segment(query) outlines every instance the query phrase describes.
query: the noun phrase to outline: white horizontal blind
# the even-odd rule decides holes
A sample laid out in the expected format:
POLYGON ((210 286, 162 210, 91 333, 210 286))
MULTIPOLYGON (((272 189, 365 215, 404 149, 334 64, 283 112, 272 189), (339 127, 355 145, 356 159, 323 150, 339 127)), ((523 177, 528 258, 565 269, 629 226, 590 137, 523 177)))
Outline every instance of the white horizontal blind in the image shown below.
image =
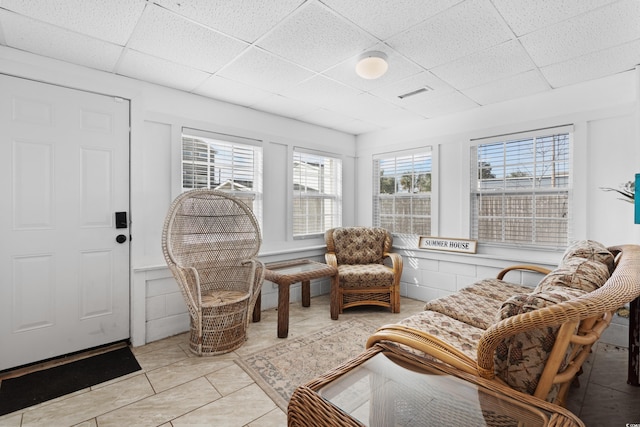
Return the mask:
POLYGON ((472 146, 471 197, 471 235, 480 242, 524 246, 559 248, 566 246, 568 240, 571 172, 570 157, 570 133, 565 131, 556 133, 552 129, 535 136, 510 135, 502 141, 494 141, 472 146))
POLYGON ((326 155, 306 152, 294 147, 293 161, 293 236, 299 238, 323 233, 328 229, 340 226, 342 214, 342 163, 340 159, 326 155))
POLYGON ((426 148, 419 151, 409 152, 388 153, 384 155, 376 156, 373 161, 373 224, 386 229, 395 234, 431 235, 431 188, 432 156, 430 148, 426 148))
POLYGON ((253 209, 254 213, 260 218, 262 194, 262 148, 258 145, 236 142, 242 138, 187 129, 183 129, 182 142, 182 184, 183 190, 202 188, 209 188, 228 192, 242 200, 253 209))

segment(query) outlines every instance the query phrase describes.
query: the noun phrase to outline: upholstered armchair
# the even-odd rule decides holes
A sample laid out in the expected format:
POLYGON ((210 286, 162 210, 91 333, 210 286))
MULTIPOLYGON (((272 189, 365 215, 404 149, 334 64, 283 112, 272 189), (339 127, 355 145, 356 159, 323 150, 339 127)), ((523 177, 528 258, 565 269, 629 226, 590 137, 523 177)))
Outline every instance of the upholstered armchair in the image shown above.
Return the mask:
POLYGON ((345 308, 362 305, 376 305, 390 308, 393 313, 400 312, 400 301, 399 286, 403 265, 401 255, 391 252, 393 240, 391 233, 384 228, 370 227, 341 227, 332 229, 326 231, 325 238, 327 249, 325 256, 326 263, 337 268, 338 274, 332 278, 331 287, 331 300, 330 304, 331 318, 335 320, 345 308))

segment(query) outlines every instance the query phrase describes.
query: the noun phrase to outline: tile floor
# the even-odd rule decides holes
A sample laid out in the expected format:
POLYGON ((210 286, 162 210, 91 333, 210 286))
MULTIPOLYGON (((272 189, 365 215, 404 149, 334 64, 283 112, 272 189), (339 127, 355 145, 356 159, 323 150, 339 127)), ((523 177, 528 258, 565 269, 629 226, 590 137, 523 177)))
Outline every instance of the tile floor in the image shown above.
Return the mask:
MULTIPOLYGON (((209 358, 196 357, 189 352, 186 333, 133 349, 143 370, 139 372, 14 413, 0 417, 0 427, 56 426, 150 426, 175 427, 184 425, 274 427, 286 426, 286 416, 252 380, 234 363, 235 359, 282 342, 276 335, 277 313, 274 309, 263 311, 261 323, 250 324, 247 343, 233 353, 209 358)), ((640 389, 626 385, 626 349, 601 343, 585 365, 585 372, 580 379, 581 387, 573 389, 568 408, 581 417, 588 427, 611 426, 624 426, 628 423, 640 423, 640 389)), ((327 295, 313 298, 309 308, 301 308, 299 302, 291 305, 289 337, 293 338, 316 331, 334 322, 329 317, 329 301, 327 295)), ((375 307, 355 308, 342 313, 339 321, 355 318, 363 318, 383 324, 399 320, 422 309, 423 302, 402 298, 402 313, 392 314, 375 307)))

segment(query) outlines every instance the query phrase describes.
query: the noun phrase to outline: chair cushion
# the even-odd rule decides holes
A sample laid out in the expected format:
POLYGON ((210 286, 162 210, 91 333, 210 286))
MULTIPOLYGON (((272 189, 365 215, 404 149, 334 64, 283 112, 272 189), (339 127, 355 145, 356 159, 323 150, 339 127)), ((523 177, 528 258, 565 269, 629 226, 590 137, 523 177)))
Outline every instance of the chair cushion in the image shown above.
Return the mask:
MULTIPOLYGON (((453 347, 461 351, 466 355, 474 360, 477 360, 477 345, 484 331, 484 330, 454 319, 444 314, 433 311, 424 311, 406 318, 398 323, 419 330, 426 332, 448 343, 453 347)), ((412 348, 408 346, 401 345, 402 348, 410 352, 424 357, 424 353, 412 348)))
POLYGON ((567 260, 562 262, 559 267, 555 269, 544 277, 539 283, 536 288, 536 292, 544 291, 550 287, 563 286, 576 289, 580 289, 590 292, 599 288, 609 279, 610 275, 607 265, 598 261, 586 259, 587 258, 572 257, 567 260))
POLYGON ((502 301, 469 292, 459 292, 430 301, 425 306, 424 310, 429 310, 441 313, 460 321, 481 329, 487 329, 495 320, 495 315, 502 305, 502 301))
POLYGON ((585 258, 592 261, 600 262, 607 266, 610 273, 614 270, 614 255, 602 244, 592 240, 582 240, 573 243, 566 249, 563 255, 561 263, 563 263, 573 258, 585 258))
POLYGON ((481 280, 460 290, 460 292, 468 292, 492 299, 500 302, 500 304, 512 296, 518 294, 526 294, 532 292, 533 288, 522 285, 513 284, 499 279, 490 278, 481 280))
MULTIPOLYGON (((556 339, 559 326, 535 329, 513 335, 499 343, 494 358, 496 376, 504 381, 512 388, 528 394, 534 393, 556 339)), ((585 295, 587 291, 561 286, 547 288, 544 292, 516 295, 506 300, 496 315, 496 322, 520 314, 529 312, 585 295)), ((557 386, 547 398, 552 399, 557 393, 557 386)), ((561 369, 566 365, 566 361, 561 365, 561 369)))
POLYGON ((333 232, 333 238, 336 256, 338 265, 345 264, 381 264, 383 260, 384 245, 388 232, 381 228, 359 227, 347 227, 345 228, 336 228, 333 232))
POLYGON ((338 265, 338 275, 341 287, 346 288, 371 288, 392 286, 394 281, 393 269, 382 264, 346 264, 342 265, 338 265))

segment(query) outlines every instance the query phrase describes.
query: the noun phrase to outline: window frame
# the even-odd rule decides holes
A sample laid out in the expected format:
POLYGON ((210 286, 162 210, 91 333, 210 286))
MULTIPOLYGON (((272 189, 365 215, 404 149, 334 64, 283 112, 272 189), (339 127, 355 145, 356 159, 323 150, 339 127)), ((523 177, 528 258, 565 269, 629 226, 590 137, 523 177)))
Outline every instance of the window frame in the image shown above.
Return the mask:
POLYGON ((561 250, 571 241, 572 231, 572 206, 573 184, 575 173, 573 162, 574 147, 574 132, 573 125, 562 125, 529 131, 505 134, 491 137, 472 139, 470 146, 469 230, 469 235, 483 245, 510 248, 521 248, 545 250, 561 250), (532 151, 533 162, 528 163, 534 175, 522 175, 521 181, 530 181, 532 185, 524 186, 517 183, 518 175, 508 176, 522 172, 512 170, 508 172, 509 166, 524 164, 507 160, 506 144, 516 144, 531 140, 533 150, 536 150, 538 141, 565 135, 566 152, 562 153, 561 160, 554 159, 548 160, 537 160, 541 151, 532 151), (503 162, 496 166, 492 165, 490 169, 496 168, 504 171, 498 181, 503 180, 503 187, 491 190, 479 188, 481 166, 480 147, 505 143, 503 162), (502 215, 489 216, 480 216, 477 210, 482 203, 482 194, 500 196, 503 201, 512 200, 518 197, 529 197, 530 203, 531 215, 505 214, 504 204, 502 208, 502 215), (549 176, 536 172, 543 169, 545 164, 562 164, 564 184, 556 187, 549 185, 545 186, 540 183, 549 176), (485 239, 480 236, 479 223, 481 217, 486 219, 495 218, 501 224, 500 239, 485 239), (530 239, 509 238, 505 225, 507 222, 524 224, 523 218, 530 220, 530 239), (558 231, 564 231, 563 239, 557 239, 552 242, 550 238, 544 239, 544 233, 538 233, 539 225, 545 222, 556 225, 558 231), (538 210, 546 200, 551 200, 555 197, 559 204, 547 203, 547 212, 555 208, 560 215, 551 216, 538 215, 538 210), (513 181, 510 185, 507 180, 513 181), (537 198, 540 204, 536 203, 537 198))
MULTIPOLYGON (((434 147, 429 145, 414 149, 380 153, 373 156, 372 169, 372 224, 389 230, 393 235, 434 235, 434 230, 436 230, 437 216, 434 211, 436 207, 437 179, 436 175, 437 169, 435 162, 437 151, 434 147), (416 170, 416 161, 424 161, 415 158, 428 158, 428 167, 425 172, 430 176, 429 192, 395 192, 391 194, 381 193, 381 162, 390 161, 397 165, 398 159, 411 157, 411 174, 423 172, 421 168, 416 170), (384 200, 388 200, 393 204, 392 213, 385 215, 392 220, 394 227, 389 227, 387 222, 383 221, 381 207, 384 200), (424 215, 413 215, 414 201, 426 200, 428 204, 428 213, 424 215), (410 200, 409 206, 411 211, 409 215, 398 214, 396 207, 398 200, 410 200), (410 230, 399 230, 394 226, 402 219, 408 219, 410 230), (415 218, 422 218, 428 221, 425 229, 419 230, 413 228, 420 225, 415 223, 415 218)), ((397 184, 402 177, 406 176, 406 172, 394 175, 397 184)), ((393 186, 397 191, 397 185, 393 186)))
MULTIPOLYGON (((323 237, 325 230, 342 226, 343 180, 343 160, 340 155, 294 146, 291 151, 291 159, 290 166, 292 180, 290 186, 291 195, 290 224, 291 235, 294 240, 298 240, 323 237), (335 163, 333 168, 330 172, 330 181, 324 183, 333 188, 328 192, 324 191, 313 194, 301 191, 302 187, 301 167, 296 175, 296 165, 299 160, 306 155, 310 159, 315 158, 322 162, 329 161, 335 163), (321 219, 318 224, 322 231, 310 229, 309 224, 305 224, 303 232, 297 232, 298 218, 309 218, 309 216, 296 212, 297 202, 304 200, 308 201, 313 200, 321 200, 330 201, 331 214, 321 214, 315 218, 321 219)), ((322 178, 318 175, 318 187, 322 178)), ((307 184, 304 188, 310 188, 307 184)))
POLYGON ((263 190, 263 148, 260 140, 191 128, 183 127, 180 136, 180 183, 181 193, 196 188, 211 188, 223 191, 243 200, 248 198, 249 193, 253 202, 250 207, 262 228, 263 190), (208 149, 211 149, 211 145, 222 147, 231 151, 233 158, 217 163, 212 163, 210 155, 207 160, 199 163, 208 167, 220 167, 221 163, 225 169, 230 170, 231 180, 220 181, 217 186, 211 187, 210 175, 207 176, 208 181, 206 186, 195 186, 191 187, 185 186, 185 142, 185 138, 192 138, 201 139, 203 143, 208 144, 208 149), (235 177, 250 176, 252 186, 247 190, 235 177), (249 160, 242 158, 243 150, 245 154, 251 153, 249 160), (234 167, 234 163, 242 161, 242 166, 234 167), (232 189, 222 186, 231 182, 232 189))

